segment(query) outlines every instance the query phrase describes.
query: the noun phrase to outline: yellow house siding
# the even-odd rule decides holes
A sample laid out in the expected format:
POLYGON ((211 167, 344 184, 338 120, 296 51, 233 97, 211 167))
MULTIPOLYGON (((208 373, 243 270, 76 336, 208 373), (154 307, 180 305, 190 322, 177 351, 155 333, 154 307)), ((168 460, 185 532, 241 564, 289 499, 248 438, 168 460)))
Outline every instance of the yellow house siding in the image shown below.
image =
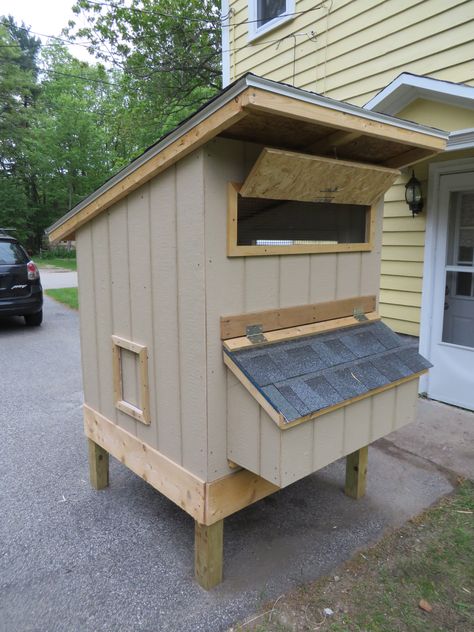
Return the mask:
MULTIPOLYGON (((248 71, 276 80, 319 92, 335 98, 362 104, 407 68, 417 74, 429 74, 435 77, 449 69, 450 81, 474 82, 473 68, 468 64, 472 57, 472 34, 474 27, 474 3, 470 0, 453 0, 447 4, 445 0, 368 0, 354 2, 349 0, 333 0, 331 11, 327 14, 328 1, 321 9, 309 11, 252 42, 248 41, 247 0, 236 0, 229 5, 236 12, 231 18, 230 34, 231 60, 231 78, 236 78, 248 71), (293 80, 293 61, 296 52, 295 76, 293 80), (315 32, 315 41, 309 37, 315 32)), ((297 12, 314 8, 314 2, 299 0, 295 6, 297 12)))

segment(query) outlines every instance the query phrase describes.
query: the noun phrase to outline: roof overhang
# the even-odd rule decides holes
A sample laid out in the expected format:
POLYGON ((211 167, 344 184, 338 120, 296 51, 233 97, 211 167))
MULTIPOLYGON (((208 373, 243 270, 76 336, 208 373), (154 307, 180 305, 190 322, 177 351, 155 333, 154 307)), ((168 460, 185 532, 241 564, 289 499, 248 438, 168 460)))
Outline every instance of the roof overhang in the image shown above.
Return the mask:
POLYGON ((182 158, 217 136, 258 143, 266 146, 352 161, 378 165, 391 168, 401 168, 445 150, 448 134, 442 131, 362 108, 290 86, 248 74, 228 87, 189 118, 110 179, 46 231, 51 242, 72 237, 77 229, 182 158))

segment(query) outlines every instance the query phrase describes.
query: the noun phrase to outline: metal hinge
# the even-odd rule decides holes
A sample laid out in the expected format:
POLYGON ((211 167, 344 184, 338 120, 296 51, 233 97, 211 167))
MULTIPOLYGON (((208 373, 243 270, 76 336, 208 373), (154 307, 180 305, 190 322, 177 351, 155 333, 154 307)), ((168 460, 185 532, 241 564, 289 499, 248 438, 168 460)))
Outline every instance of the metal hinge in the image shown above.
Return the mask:
POLYGON ((249 340, 252 344, 266 342, 267 340, 263 333, 263 328, 261 324, 255 324, 253 325, 248 325, 246 328, 246 335, 249 340))
POLYGON ((358 321, 361 322, 366 321, 368 320, 362 308, 354 308, 353 313, 354 318, 358 321))

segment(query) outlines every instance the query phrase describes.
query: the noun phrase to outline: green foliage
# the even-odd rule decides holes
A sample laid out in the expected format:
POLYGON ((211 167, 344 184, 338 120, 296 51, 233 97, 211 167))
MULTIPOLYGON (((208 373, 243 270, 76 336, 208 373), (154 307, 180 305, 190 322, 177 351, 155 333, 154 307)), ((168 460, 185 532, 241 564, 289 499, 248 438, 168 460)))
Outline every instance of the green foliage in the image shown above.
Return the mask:
POLYGON ((64 46, 51 39, 42 50, 40 41, 31 35, 25 25, 18 26, 11 17, 0 16, 0 225, 15 228, 17 237, 31 250, 40 251, 44 230, 126 164, 165 134, 216 92, 220 85, 220 16, 218 0, 133 0, 126 7, 123 0, 107 3, 77 0, 73 9, 87 26, 79 29, 71 22, 66 30, 70 38, 87 38, 91 43, 90 51, 100 60, 98 64, 88 64, 73 57, 64 46))

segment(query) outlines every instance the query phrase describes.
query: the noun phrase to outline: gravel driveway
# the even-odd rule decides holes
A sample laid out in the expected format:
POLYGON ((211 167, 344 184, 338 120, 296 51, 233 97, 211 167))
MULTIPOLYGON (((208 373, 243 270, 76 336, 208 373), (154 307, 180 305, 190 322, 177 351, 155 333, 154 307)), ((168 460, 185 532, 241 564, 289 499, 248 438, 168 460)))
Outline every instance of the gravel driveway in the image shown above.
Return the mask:
POLYGON ((36 329, 26 328, 20 318, 0 322, 0 481, 1 520, 0 525, 0 632, 107 632, 220 631, 296 585, 330 571, 359 547, 377 539, 388 525, 399 524, 453 488, 448 475, 415 456, 400 460, 398 455, 380 447, 370 449, 368 494, 359 503, 343 496, 344 463, 340 462, 225 520, 225 581, 208 594, 193 581, 193 520, 115 460, 111 462, 111 487, 98 493, 90 489, 81 412, 82 400, 77 313, 46 298, 44 326, 36 329))

